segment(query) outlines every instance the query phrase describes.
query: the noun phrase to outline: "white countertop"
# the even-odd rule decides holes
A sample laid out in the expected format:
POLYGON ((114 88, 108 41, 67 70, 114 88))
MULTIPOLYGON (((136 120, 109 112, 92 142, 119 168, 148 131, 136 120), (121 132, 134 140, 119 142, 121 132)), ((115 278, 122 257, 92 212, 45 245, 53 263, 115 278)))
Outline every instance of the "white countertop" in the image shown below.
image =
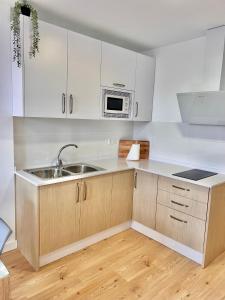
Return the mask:
POLYGON ((36 186, 40 186, 69 181, 72 180, 79 179, 96 176, 109 173, 132 169, 140 170, 158 175, 169 177, 178 180, 189 182, 197 185, 204 186, 210 188, 217 185, 221 184, 225 182, 225 174, 220 174, 209 177, 201 180, 195 181, 177 177, 171 174, 184 171, 191 169, 180 165, 171 164, 152 160, 128 161, 124 159, 108 159, 93 161, 89 161, 85 163, 97 166, 105 169, 106 170, 83 174, 79 174, 55 179, 42 179, 28 173, 22 170, 14 172, 17 176, 21 177, 36 186))

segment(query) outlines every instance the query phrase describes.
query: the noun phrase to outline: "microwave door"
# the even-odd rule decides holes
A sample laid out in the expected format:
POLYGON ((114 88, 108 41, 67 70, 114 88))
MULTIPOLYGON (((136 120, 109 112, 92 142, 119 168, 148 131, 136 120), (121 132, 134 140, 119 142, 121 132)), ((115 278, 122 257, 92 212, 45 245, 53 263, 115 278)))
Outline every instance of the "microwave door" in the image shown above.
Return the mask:
POLYGON ((124 99, 122 96, 121 98, 117 97, 107 96, 106 99, 106 111, 110 113, 124 112, 123 111, 123 107, 124 99))

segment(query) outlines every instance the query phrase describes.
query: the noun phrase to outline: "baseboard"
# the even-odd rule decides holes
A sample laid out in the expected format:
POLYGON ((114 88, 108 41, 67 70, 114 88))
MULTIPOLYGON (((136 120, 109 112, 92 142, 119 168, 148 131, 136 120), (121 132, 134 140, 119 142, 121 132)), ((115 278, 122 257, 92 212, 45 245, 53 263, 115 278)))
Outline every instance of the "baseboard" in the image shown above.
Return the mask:
POLYGON ((17 241, 15 240, 11 240, 7 241, 3 250, 3 253, 13 250, 17 248, 17 241))
MULTIPOLYGON (((82 240, 72 244, 50 253, 51 254, 45 255, 40 257, 40 266, 43 266, 75 252, 85 248, 100 241, 110 237, 127 229, 131 228, 160 243, 194 261, 200 264, 204 263, 203 262, 203 254, 193 249, 171 239, 158 232, 139 223, 135 221, 126 222, 117 226, 113 227, 101 232, 82 240)), ((3 252, 11 251, 17 248, 17 240, 11 240, 6 243, 3 252)))
POLYGON ((98 242, 110 237, 121 232, 130 228, 131 226, 131 222, 129 221, 101 232, 91 236, 87 238, 69 245, 50 253, 46 255, 40 257, 40 261, 39 262, 40 266, 43 266, 59 259, 73 253, 78 251, 98 242))
POLYGON ((145 235, 175 251, 196 262, 199 264, 203 264, 203 255, 202 253, 195 250, 169 238, 158 232, 139 223, 135 221, 131 221, 131 228, 145 235))

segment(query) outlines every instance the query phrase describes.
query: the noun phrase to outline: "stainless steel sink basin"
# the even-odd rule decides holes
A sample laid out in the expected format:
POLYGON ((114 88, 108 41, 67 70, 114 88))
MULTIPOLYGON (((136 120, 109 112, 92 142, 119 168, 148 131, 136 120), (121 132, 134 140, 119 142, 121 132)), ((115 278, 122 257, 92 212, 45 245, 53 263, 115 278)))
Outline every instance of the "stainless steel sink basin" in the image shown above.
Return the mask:
POLYGON ((76 173, 77 175, 77 173, 82 174, 86 173, 100 171, 105 169, 98 167, 86 164, 80 163, 81 164, 76 164, 67 166, 66 165, 63 169, 72 173, 76 173))
POLYGON ((40 178, 45 179, 50 179, 59 178, 67 176, 71 176, 77 174, 81 174, 105 170, 102 168, 90 165, 83 163, 77 163, 79 164, 74 164, 68 165, 64 167, 61 169, 59 169, 55 167, 50 167, 34 169, 24 170, 27 172, 40 178))
POLYGON ((67 176, 71 176, 72 174, 64 170, 62 170, 55 168, 49 167, 51 168, 44 168, 36 169, 24 170, 27 172, 40 178, 45 179, 50 179, 59 178, 67 176))

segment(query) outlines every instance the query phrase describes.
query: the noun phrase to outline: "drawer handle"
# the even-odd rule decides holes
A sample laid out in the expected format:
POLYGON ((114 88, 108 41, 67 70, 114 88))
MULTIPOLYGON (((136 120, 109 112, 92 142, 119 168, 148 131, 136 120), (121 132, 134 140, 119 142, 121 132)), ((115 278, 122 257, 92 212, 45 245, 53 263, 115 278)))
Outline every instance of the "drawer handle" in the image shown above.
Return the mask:
POLYGON ((74 113, 73 112, 73 96, 74 95, 70 94, 70 114, 74 113))
POLYGON ((177 218, 171 215, 170 214, 170 218, 171 218, 182 223, 188 224, 187 223, 187 221, 177 218))
POLYGON ((134 188, 137 189, 137 173, 135 173, 134 182, 134 188))
POLYGON ((135 117, 138 117, 139 105, 138 101, 137 103, 136 101, 136 110, 135 117))
POLYGON ((190 189, 186 189, 175 185, 172 185, 173 188, 179 189, 185 191, 190 191, 190 189))
POLYGON ((120 87, 125 87, 127 85, 124 84, 115 82, 114 84, 113 82, 113 86, 120 87))
POLYGON ((87 199, 87 185, 85 181, 84 183, 84 188, 83 192, 84 190, 83 197, 83 201, 86 201, 87 199))
POLYGON ((65 93, 62 93, 62 113, 64 114, 66 110, 66 106, 65 101, 66 97, 65 93))
POLYGON ((187 205, 177 202, 173 200, 171 200, 171 203, 184 207, 188 208, 190 206, 188 205, 187 205))
POLYGON ((80 192, 79 183, 77 183, 76 188, 76 203, 79 203, 79 196, 80 192))

